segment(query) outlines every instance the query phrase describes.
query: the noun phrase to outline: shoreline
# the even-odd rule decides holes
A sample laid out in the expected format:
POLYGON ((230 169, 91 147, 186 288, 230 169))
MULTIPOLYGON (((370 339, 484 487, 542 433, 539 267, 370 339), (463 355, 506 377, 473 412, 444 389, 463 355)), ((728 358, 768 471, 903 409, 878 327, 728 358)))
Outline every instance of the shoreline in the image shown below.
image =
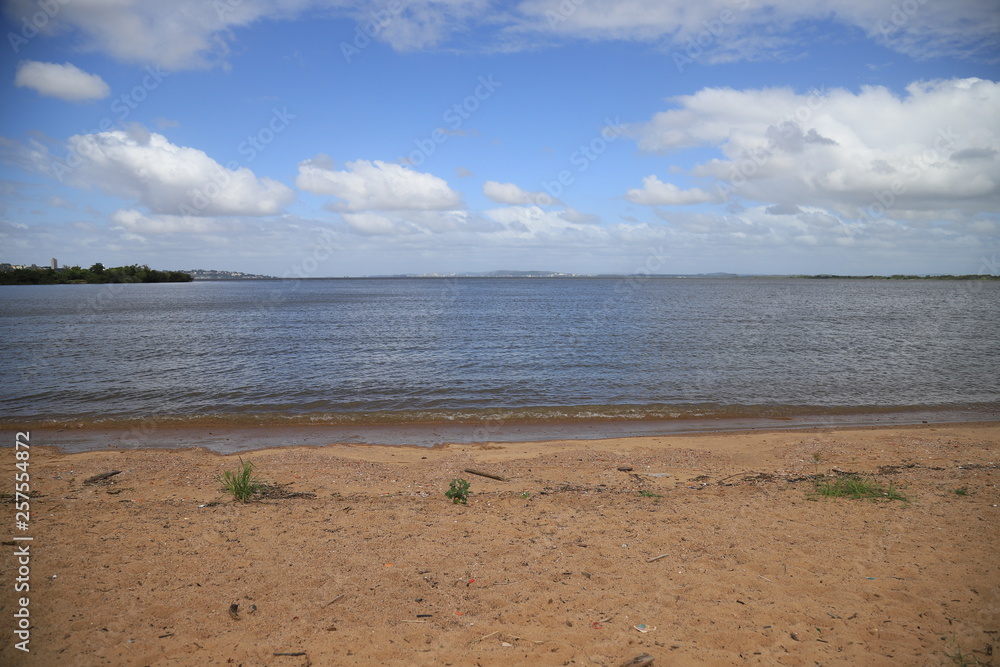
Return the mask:
POLYGON ((321 446, 339 444, 433 447, 450 444, 536 442, 566 439, 586 441, 696 434, 867 428, 906 426, 991 423, 1000 421, 1000 413, 987 406, 958 408, 914 408, 906 410, 875 412, 864 411, 820 414, 720 418, 716 417, 669 419, 510 419, 491 422, 454 423, 334 424, 314 423, 266 424, 236 424, 208 419, 202 423, 190 424, 149 420, 127 427, 90 423, 74 427, 31 422, 20 428, 9 423, 0 424, 0 442, 9 447, 19 431, 31 431, 48 444, 68 453, 121 449, 164 449, 200 447, 222 454, 227 454, 289 446, 321 446))
MULTIPOLYGON (((281 493, 241 505, 222 493, 217 476, 239 464, 237 457, 199 448, 93 450, 70 454, 31 438, 31 656, 0 643, 3 664, 244 665, 377 664, 381 665, 622 663, 645 651, 662 664, 950 664, 957 653, 989 665, 1000 634, 1000 455, 1000 422, 798 430, 762 430, 606 439, 384 447, 354 444, 273 447, 241 453, 281 493), (837 479, 850 472, 869 476, 906 494, 907 502, 816 497, 814 479, 837 479), (453 505, 443 494, 456 476, 472 482, 468 505, 453 505), (503 477, 504 482, 468 473, 470 468, 503 477), (114 470, 119 473, 93 483, 86 480, 114 470)), ((11 582, 18 568, 9 548, 0 560, 0 580, 11 582)), ((3 585, 0 606, 15 609, 13 586, 3 585)), ((15 458, 3 457, 0 475, 14 480, 15 458)))

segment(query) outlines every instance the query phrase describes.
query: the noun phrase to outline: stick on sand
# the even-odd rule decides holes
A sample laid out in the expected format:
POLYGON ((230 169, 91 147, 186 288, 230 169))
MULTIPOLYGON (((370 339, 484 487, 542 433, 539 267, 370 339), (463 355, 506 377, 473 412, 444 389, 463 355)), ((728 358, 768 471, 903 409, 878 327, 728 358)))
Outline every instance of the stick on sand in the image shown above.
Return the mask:
POLYGON ((500 481, 504 482, 508 481, 507 478, 489 473, 473 469, 465 469, 464 472, 500 481))

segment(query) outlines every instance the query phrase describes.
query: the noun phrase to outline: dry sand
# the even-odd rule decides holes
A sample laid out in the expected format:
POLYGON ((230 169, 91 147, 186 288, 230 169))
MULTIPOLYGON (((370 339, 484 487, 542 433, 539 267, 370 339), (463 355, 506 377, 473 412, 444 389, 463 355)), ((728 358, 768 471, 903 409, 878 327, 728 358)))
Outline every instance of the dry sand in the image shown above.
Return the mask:
MULTIPOLYGON (((546 443, 455 445, 438 448, 351 446, 277 448, 246 453, 264 480, 305 496, 235 504, 214 479, 239 461, 202 450, 124 450, 66 454, 44 446, 45 432, 33 432, 30 465, 32 487, 29 655, 14 649, 16 546, 5 537, 0 571, 4 665, 618 665, 644 652, 656 658, 654 664, 910 665, 993 664, 993 646, 1000 650, 1000 474, 997 469, 1000 423, 859 429, 736 433, 546 443), (867 471, 902 490, 911 502, 811 498, 810 474, 867 471), (454 477, 464 477, 473 485, 469 505, 453 505, 443 494, 454 477), (506 483, 462 472, 471 467, 506 477, 506 483), (122 472, 101 483, 85 484, 89 476, 114 470, 122 472)), ((10 449, 3 457, 4 492, 13 489, 14 461, 10 449)), ((13 535, 14 506, 3 505, 13 535)))

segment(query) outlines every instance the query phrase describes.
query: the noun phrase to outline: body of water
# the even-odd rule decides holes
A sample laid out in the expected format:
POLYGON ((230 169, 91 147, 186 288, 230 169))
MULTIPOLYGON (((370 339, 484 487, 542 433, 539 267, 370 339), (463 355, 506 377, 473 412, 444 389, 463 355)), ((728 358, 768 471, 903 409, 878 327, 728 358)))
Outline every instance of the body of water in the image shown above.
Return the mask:
POLYGON ((1000 405, 1000 282, 770 279, 607 279, 367 279, 0 287, 0 357, 5 374, 0 392, 0 420, 12 429, 35 425, 127 426, 136 422, 182 425, 477 423, 520 421, 714 418, 969 408, 988 412, 1000 405))

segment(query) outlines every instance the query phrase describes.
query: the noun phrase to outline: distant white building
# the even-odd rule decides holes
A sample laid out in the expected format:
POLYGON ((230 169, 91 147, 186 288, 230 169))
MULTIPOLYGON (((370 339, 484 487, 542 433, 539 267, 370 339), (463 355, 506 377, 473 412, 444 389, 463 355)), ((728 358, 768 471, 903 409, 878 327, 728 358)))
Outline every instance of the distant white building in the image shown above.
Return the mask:
POLYGON ((58 269, 58 262, 56 258, 51 258, 51 262, 50 263, 51 269, 56 270, 58 269))

